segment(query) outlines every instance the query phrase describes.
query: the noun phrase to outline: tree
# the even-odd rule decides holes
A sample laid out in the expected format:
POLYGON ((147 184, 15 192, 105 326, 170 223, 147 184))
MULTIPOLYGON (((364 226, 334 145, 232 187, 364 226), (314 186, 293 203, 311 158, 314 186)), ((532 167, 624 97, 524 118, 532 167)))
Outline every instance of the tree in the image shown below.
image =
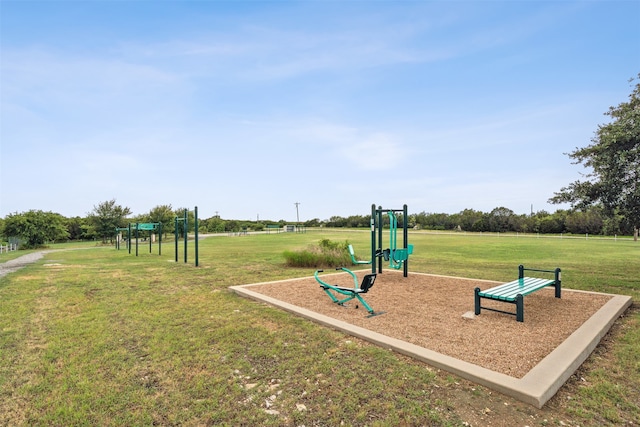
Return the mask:
POLYGON ((93 227, 95 232, 98 237, 102 238, 103 243, 106 243, 108 238, 111 242, 116 233, 116 228, 122 227, 126 227, 126 217, 131 215, 131 211, 128 207, 124 207, 117 205, 115 199, 100 203, 98 206, 94 206, 93 211, 86 217, 93 227))
POLYGON ((27 212, 11 214, 7 216, 4 222, 4 235, 7 237, 17 237, 21 239, 25 247, 30 248, 35 248, 43 246, 48 242, 54 242, 57 240, 66 240, 69 236, 66 226, 66 219, 60 214, 38 210, 31 210, 27 212))
POLYGON ((66 222, 67 229, 69 233, 69 240, 79 240, 89 238, 87 235, 88 229, 86 222, 86 220, 78 216, 72 218, 68 218, 66 222))
POLYGON ((349 216, 345 221, 345 225, 346 227, 357 228, 365 228, 370 226, 370 216, 356 215, 352 215, 354 216, 349 216))
POLYGON ((570 213, 566 218, 566 222, 565 222, 567 231, 574 234, 602 234, 604 222, 598 208, 593 208, 585 211, 578 211, 570 213))
POLYGON ((567 211, 559 210, 552 214, 551 214, 543 210, 537 212, 532 216, 528 218, 529 221, 533 221, 528 231, 536 232, 544 234, 562 234, 565 230, 565 226, 567 211))
MULTIPOLYGON (((175 218, 183 219, 184 217, 185 209, 187 212, 187 233, 195 231, 195 212, 190 210, 187 208, 180 208, 173 211, 173 220, 175 225, 175 218)), ((178 225, 179 231, 179 235, 182 236, 183 234, 183 226, 182 222, 178 225)), ((175 232, 174 227, 170 228, 175 232)))
POLYGON ((153 208, 149 213, 149 221, 155 223, 162 223, 162 229, 165 234, 174 232, 175 224, 175 218, 176 214, 174 213, 171 204, 167 205, 159 205, 153 208))
POLYGON ((346 223, 346 219, 340 216, 331 216, 327 222, 327 226, 330 227, 345 227, 346 223))
POLYGON ((451 216, 445 213, 427 213, 423 212, 417 215, 416 214, 416 219, 422 228, 430 230, 449 230, 455 228, 456 224, 452 220, 451 216))
POLYGON ((513 229, 511 226, 513 218, 515 214, 512 210, 505 207, 498 207, 493 209, 489 215, 488 220, 490 229, 489 230, 493 232, 505 232, 509 231, 513 229))
MULTIPOLYGON (((599 126, 589 146, 582 148, 576 148, 573 152, 568 154, 576 163, 592 170, 585 175, 586 181, 575 181, 555 194, 549 201, 553 203, 570 203, 574 208, 583 209, 589 206, 602 205, 605 213, 609 218, 618 215, 632 224, 635 240, 637 241, 640 222, 640 82, 637 82, 629 97, 629 101, 610 108, 605 114, 611 118, 610 122, 599 126)), ((639 73, 636 80, 640 80, 639 73)))
POLYGON ((320 227, 322 223, 319 218, 313 218, 315 219, 308 220, 304 222, 304 226, 307 227, 320 227))
POLYGON ((204 226, 210 232, 221 233, 225 231, 225 221, 217 215, 213 217, 202 221, 204 226))
POLYGON ((472 209, 466 209, 459 213, 459 225, 462 230, 466 231, 470 231, 474 230, 475 224, 481 222, 483 218, 483 213, 480 211, 476 211, 472 209))

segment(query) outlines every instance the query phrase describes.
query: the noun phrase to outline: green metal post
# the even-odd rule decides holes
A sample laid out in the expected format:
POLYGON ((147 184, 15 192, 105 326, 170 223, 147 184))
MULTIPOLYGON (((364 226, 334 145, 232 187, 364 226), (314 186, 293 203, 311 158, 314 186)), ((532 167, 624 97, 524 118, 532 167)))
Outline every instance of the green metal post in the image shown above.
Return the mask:
POLYGON ((138 227, 138 223, 136 223, 135 235, 136 239, 136 256, 138 256, 138 248, 139 248, 138 244, 139 244, 138 240, 139 234, 138 227))
MULTIPOLYGON (((392 253, 397 249, 397 219, 395 213, 392 209, 387 212, 389 219, 389 223, 390 249, 392 253)), ((389 261, 392 262, 394 261, 389 261)))
POLYGON ((174 232, 175 240, 174 238, 175 246, 175 261, 177 264, 178 260, 178 218, 176 215, 175 219, 174 223, 175 223, 174 232))
POLYGON ((188 212, 186 208, 184 210, 183 231, 184 229, 184 263, 187 263, 187 252, 188 226, 188 212))
POLYGON ((198 209, 196 205, 194 209, 195 225, 195 264, 196 268, 199 264, 198 249, 198 241, 199 243, 198 236, 198 209))
MULTIPOLYGON (((389 266, 391 267, 393 264, 393 259, 395 246, 393 237, 394 235, 394 230, 393 232, 394 226, 394 221, 395 217, 393 211, 387 211, 386 213, 389 219, 389 266)), ((383 216, 383 221, 384 219, 384 214, 383 216)))
POLYGON ((405 250, 407 255, 403 265, 403 276, 406 277, 408 276, 408 261, 409 257, 408 244, 408 208, 407 204, 403 204, 403 246, 405 250))
POLYGON ((162 237, 162 224, 160 221, 159 226, 159 255, 161 255, 161 251, 162 237))
MULTIPOLYGON (((383 207, 379 206, 377 212, 377 216, 378 238, 378 246, 382 252, 383 234, 382 236, 383 230, 383 219, 382 208, 383 207)), ((378 272, 381 273, 383 272, 382 267, 383 269, 382 264, 383 260, 381 256, 378 261, 378 272)))
POLYGON ((377 253, 376 242, 375 225, 376 205, 372 203, 371 210, 370 226, 371 228, 371 258, 372 274, 376 274, 376 257, 377 253))
POLYGON ((128 240, 127 238, 128 253, 131 254, 131 223, 129 223, 128 226, 128 240))

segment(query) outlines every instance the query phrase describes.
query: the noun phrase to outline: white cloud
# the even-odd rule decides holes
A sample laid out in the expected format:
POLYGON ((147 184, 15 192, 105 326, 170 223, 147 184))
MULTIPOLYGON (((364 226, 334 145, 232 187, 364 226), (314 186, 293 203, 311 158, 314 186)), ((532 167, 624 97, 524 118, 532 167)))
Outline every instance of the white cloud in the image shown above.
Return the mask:
POLYGON ((339 147, 338 152, 343 155, 353 163, 358 170, 371 171, 380 171, 393 170, 399 167, 404 159, 408 154, 399 142, 389 135, 379 133, 375 134, 366 135, 351 144, 347 144, 339 147))

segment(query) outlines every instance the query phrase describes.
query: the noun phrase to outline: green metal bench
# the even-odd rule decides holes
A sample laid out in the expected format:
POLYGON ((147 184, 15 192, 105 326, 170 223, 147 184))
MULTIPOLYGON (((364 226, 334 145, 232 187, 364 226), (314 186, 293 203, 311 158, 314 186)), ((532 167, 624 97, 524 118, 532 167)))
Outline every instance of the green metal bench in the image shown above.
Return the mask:
POLYGON ((526 268, 522 265, 519 265, 519 278, 511 282, 507 283, 482 291, 478 288, 474 289, 475 297, 475 314, 479 315, 483 309, 517 316, 516 320, 520 322, 524 322, 524 296, 551 285, 555 288, 555 298, 561 298, 561 269, 557 268, 554 270, 543 270, 526 268), (484 307, 480 304, 482 299, 487 299, 514 304, 516 307, 516 313, 501 310, 490 307, 484 307), (528 277, 524 277, 524 271, 529 271, 549 273, 554 273, 554 280, 548 279, 528 277))

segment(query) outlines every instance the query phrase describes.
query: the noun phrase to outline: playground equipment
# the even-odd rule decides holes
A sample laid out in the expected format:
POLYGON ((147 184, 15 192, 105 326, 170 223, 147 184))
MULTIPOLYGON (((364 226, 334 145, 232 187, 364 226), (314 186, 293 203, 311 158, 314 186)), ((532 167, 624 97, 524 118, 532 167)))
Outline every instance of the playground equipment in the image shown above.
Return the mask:
MULTIPOLYGON (((179 225, 182 224, 182 233, 184 237, 184 263, 187 263, 188 253, 188 249, 187 245, 188 239, 188 210, 184 208, 184 213, 182 218, 175 216, 175 223, 174 231, 175 235, 175 262, 178 262, 179 254, 179 225)), ((199 247, 198 224, 199 226, 198 217, 198 209, 195 205, 194 212, 194 221, 195 243, 195 267, 199 266, 199 247)))
POLYGON ((149 231, 149 253, 152 253, 152 242, 153 244, 152 232, 157 232, 159 237, 158 242, 158 255, 161 255, 162 233, 162 223, 129 223, 126 228, 116 228, 116 249, 119 250, 121 241, 121 231, 127 231, 127 246, 130 255, 131 253, 132 231, 135 233, 135 241, 136 257, 139 253, 139 237, 140 231, 149 231))
POLYGON ((356 257, 353 246, 349 243, 348 248, 349 254, 354 265, 371 264, 372 260, 358 260, 356 257))
MULTIPOLYGON (((406 237, 405 238, 405 245, 402 249, 397 248, 397 218, 394 211, 389 210, 387 214, 389 217, 390 239, 390 248, 383 251, 383 257, 389 261, 389 267, 396 269, 400 269, 405 265, 409 255, 413 253, 413 245, 406 244, 406 237)), ((406 221, 407 216, 405 210, 403 220, 403 235, 406 236, 407 226, 406 221)))
POLYGON ((389 261, 389 267, 397 270, 402 269, 404 277, 408 277, 408 261, 409 255, 413 253, 413 245, 408 244, 408 230, 407 223, 408 217, 407 210, 408 212, 407 204, 403 205, 403 209, 384 209, 372 203, 370 224, 371 226, 371 259, 366 261, 357 259, 352 245, 347 246, 353 265, 372 264, 372 274, 376 274, 376 264, 375 260, 377 259, 378 273, 382 273, 382 260, 389 261), (384 217, 385 213, 389 218, 389 247, 382 250, 384 217), (398 219, 396 215, 397 212, 402 212, 403 217, 402 226, 402 247, 398 248, 398 241, 397 237, 398 227, 398 219))
POLYGON ((404 277, 408 277, 408 257, 413 251, 413 245, 408 245, 408 209, 406 204, 403 205, 403 209, 383 209, 380 205, 377 209, 374 203, 372 204, 371 227, 371 247, 372 273, 376 273, 376 266, 374 261, 377 257, 378 263, 378 273, 382 273, 382 262, 383 258, 388 261, 390 267, 398 270, 402 268, 404 277), (388 214, 390 221, 390 243, 388 249, 382 249, 383 235, 383 215, 388 214), (397 247, 397 231, 398 226, 396 212, 402 212, 403 217, 402 226, 403 235, 401 248, 397 247))
MULTIPOLYGON (((377 316, 385 312, 375 312, 362 297, 361 294, 367 293, 374 284, 376 277, 375 273, 364 275, 361 285, 358 285, 358 280, 356 275, 349 269, 343 267, 339 267, 335 270, 342 270, 352 276, 354 283, 354 287, 352 288, 333 285, 326 282, 319 277, 319 273, 323 273, 323 270, 316 270, 314 276, 316 280, 331 299, 335 303, 342 306, 347 302, 355 298, 364 306, 369 313, 369 317, 377 316), (339 299, 334 293, 347 296, 343 299, 339 299)), ((359 308, 357 304, 355 308, 359 308)))

